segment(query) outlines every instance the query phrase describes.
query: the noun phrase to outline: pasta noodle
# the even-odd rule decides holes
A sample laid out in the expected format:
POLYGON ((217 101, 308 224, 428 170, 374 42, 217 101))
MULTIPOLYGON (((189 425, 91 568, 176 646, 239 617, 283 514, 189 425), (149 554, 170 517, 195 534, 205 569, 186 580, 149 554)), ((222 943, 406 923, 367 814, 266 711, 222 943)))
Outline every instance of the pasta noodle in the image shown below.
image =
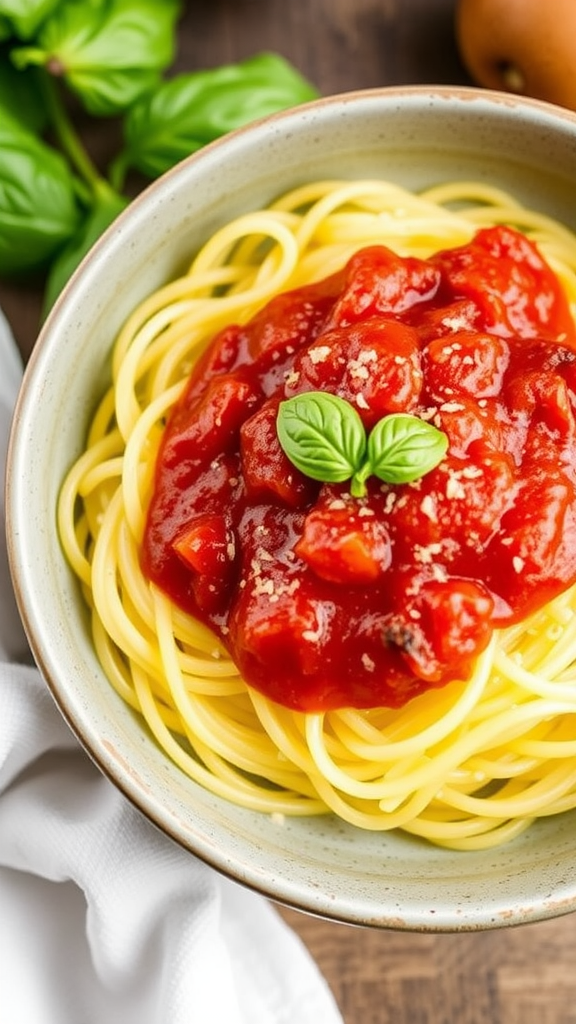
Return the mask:
POLYGON ((505 223, 519 228, 537 242, 576 310, 576 237, 552 219, 527 209, 503 191, 475 182, 449 183, 414 195, 385 181, 319 181, 293 190, 266 209, 241 216, 218 231, 194 258, 187 274, 159 289, 134 311, 117 338, 112 361, 112 384, 93 417, 85 449, 63 484, 58 511, 61 542, 91 610, 95 649, 113 688, 144 720, 157 743, 183 772, 218 795, 258 811, 278 815, 315 815, 331 812, 363 830, 398 829, 454 849, 479 849, 505 842, 541 817, 576 807, 576 588, 569 589, 521 624, 496 632, 470 678, 420 695, 401 709, 339 710, 316 714, 289 711, 247 687, 212 632, 180 610, 142 575, 138 554, 163 421, 182 389, 193 362, 216 331, 232 321, 245 322, 275 294, 331 275, 361 246, 379 241, 402 255, 428 256, 440 248, 466 243, 479 225, 505 223))

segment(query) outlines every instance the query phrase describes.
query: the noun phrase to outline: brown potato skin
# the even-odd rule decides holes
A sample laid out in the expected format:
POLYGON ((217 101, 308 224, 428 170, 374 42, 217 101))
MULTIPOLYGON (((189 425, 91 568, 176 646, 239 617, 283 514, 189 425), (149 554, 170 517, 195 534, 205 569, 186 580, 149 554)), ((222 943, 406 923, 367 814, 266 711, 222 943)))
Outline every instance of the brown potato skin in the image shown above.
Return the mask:
POLYGON ((481 86, 526 95, 572 109, 576 109, 576 0, 458 0, 455 12, 455 32, 457 45, 464 65, 473 80, 481 86))

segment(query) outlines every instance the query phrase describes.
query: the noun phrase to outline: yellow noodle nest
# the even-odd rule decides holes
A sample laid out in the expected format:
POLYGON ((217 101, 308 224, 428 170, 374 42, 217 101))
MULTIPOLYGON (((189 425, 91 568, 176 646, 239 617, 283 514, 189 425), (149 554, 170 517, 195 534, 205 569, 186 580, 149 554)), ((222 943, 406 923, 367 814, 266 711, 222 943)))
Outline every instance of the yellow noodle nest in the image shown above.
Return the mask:
POLYGON ((534 240, 563 283, 573 310, 576 306, 576 238, 560 224, 517 203, 511 196, 476 182, 449 183, 415 196, 388 182, 371 181, 322 181, 296 189, 267 209, 239 217, 214 235, 194 259, 188 273, 157 291, 136 309, 118 337, 113 356, 113 384, 94 415, 85 450, 64 482, 59 503, 59 532, 66 555, 79 580, 92 614, 94 642, 106 676, 123 700, 140 713, 167 756, 195 781, 225 798, 264 813, 290 815, 335 814, 359 828, 375 830, 402 829, 440 845, 468 850, 498 845, 524 830, 536 818, 576 807, 576 588, 565 593, 521 625, 497 633, 471 678, 422 695, 402 709, 344 710, 305 715, 276 705, 246 686, 214 635, 176 607, 142 575, 138 558, 147 500, 164 419, 180 392, 195 360, 215 331, 232 321, 245 322, 275 294, 336 272, 363 244, 384 243, 402 255, 428 256, 438 249, 466 243, 481 224, 513 224, 534 240))

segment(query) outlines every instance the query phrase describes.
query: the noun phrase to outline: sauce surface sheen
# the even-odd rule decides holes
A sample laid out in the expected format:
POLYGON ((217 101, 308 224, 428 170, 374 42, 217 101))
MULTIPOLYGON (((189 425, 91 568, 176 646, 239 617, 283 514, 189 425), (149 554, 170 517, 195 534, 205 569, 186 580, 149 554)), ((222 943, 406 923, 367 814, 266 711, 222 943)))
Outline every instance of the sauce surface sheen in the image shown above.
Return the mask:
POLYGON ((143 572, 184 609, 210 626, 221 638, 247 683, 281 704, 303 711, 402 705, 422 691, 468 675, 495 628, 515 624, 576 581, 576 332, 561 284, 531 242, 513 228, 482 228, 468 245, 440 252, 427 260, 400 257, 381 245, 357 252, 340 274, 274 298, 248 323, 222 329, 203 354, 167 424, 157 462, 142 551, 143 572), (351 498, 348 484, 320 484, 304 476, 288 460, 277 439, 276 418, 280 400, 308 391, 328 391, 353 403, 368 430, 387 413, 409 412, 435 424, 449 436, 449 450, 440 464, 416 483, 394 486, 370 478, 366 497, 351 498))

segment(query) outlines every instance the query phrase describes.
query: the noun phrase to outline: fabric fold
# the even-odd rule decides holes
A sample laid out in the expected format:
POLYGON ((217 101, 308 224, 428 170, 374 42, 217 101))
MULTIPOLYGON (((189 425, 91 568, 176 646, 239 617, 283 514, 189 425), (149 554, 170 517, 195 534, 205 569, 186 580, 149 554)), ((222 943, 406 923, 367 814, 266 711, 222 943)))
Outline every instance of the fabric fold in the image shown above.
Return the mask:
MULTIPOLYGON (((61 716, 44 681, 32 665, 16 609, 6 558, 5 527, 2 521, 0 552, 0 1007, 0 1021, 11 1024, 341 1024, 341 1015, 323 976, 302 942, 265 898, 225 878, 157 831, 93 765, 61 716)), ((16 349, 5 321, 0 317, 0 458, 4 464, 10 419, 21 371, 16 349)))

